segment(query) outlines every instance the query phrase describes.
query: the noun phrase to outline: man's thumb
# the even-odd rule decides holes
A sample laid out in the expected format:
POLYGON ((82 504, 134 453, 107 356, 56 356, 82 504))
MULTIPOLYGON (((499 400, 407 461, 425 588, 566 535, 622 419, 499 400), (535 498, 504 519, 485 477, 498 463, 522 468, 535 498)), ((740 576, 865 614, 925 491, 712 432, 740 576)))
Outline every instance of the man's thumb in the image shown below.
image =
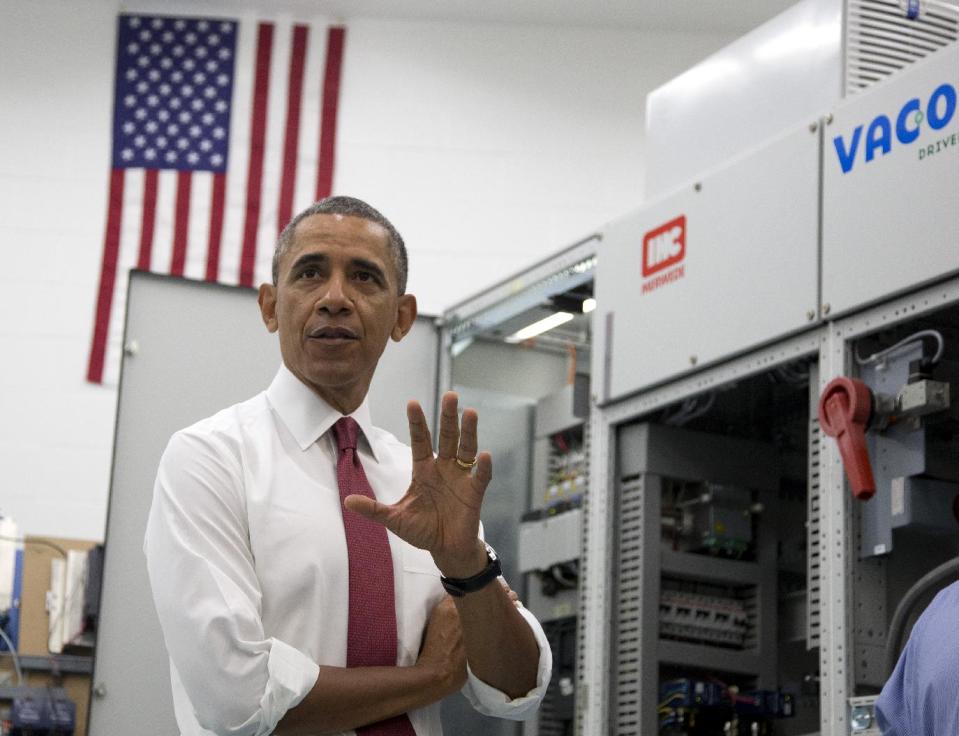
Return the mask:
POLYGON ((347 510, 379 523, 385 523, 388 512, 387 507, 373 499, 366 496, 353 494, 348 496, 344 499, 344 506, 347 510))

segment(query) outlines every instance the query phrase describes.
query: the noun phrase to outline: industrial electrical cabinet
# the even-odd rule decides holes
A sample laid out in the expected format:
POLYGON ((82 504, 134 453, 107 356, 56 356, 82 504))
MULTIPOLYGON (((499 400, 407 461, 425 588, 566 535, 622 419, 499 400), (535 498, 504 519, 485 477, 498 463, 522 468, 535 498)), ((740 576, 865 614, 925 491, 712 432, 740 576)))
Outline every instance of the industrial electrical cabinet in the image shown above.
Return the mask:
MULTIPOLYGON (((781 323, 761 336, 755 326, 769 323, 763 285, 779 258, 793 258, 768 236, 740 245, 743 251, 768 246, 755 283, 736 281, 728 292, 718 285, 712 310, 680 290, 683 276, 657 284, 658 299, 649 299, 636 277, 648 263, 649 242, 669 231, 664 201, 688 202, 723 181, 718 170, 693 183, 604 229, 597 274, 588 493, 585 499, 576 714, 577 734, 668 734, 879 735, 873 705, 919 613, 937 591, 959 577, 959 336, 959 220, 947 197, 959 187, 957 107, 959 48, 953 44, 807 122, 808 133, 821 142, 789 166, 821 173, 811 217, 823 227, 796 244, 816 266, 815 300, 806 325, 781 323), (677 335, 656 331, 658 325, 679 326, 677 335), (695 350, 690 341, 721 348, 695 350), (735 476, 745 465, 754 477, 735 476)), ((720 242, 729 223, 751 217, 751 198, 729 195, 726 212, 706 216, 697 239, 720 242)), ((774 141, 729 164, 760 177, 777 161, 774 141)), ((672 268, 693 266, 693 229, 684 242, 653 247, 672 268)), ((774 276, 783 306, 808 293, 802 269, 774 276)), ((786 203, 795 192, 775 189, 762 201, 786 203)), ((806 213, 806 195, 796 191, 797 208, 806 213)))
POLYGON ((494 478, 484 501, 483 518, 488 537, 511 565, 505 574, 527 607, 542 623, 553 653, 552 679, 537 717, 523 724, 481 718, 455 699, 444 704, 444 722, 461 724, 456 733, 515 734, 521 730, 524 736, 573 736, 576 706, 582 540, 583 500, 588 495, 587 468, 589 445, 587 422, 590 409, 591 305, 599 239, 591 236, 451 309, 442 317, 440 332, 444 347, 440 385, 458 390, 462 404, 476 407, 480 415, 480 444, 494 455, 494 478), (567 320, 561 325, 531 338, 523 337, 525 328, 557 313, 567 320))

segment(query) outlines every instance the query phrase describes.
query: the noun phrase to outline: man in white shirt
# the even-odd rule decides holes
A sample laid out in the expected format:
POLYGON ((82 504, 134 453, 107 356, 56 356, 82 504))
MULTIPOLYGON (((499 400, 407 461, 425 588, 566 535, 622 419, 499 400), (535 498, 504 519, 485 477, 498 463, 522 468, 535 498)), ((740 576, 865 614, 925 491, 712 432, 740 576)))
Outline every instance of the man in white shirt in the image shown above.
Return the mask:
POLYGON ((266 327, 279 336, 283 365, 268 390, 173 435, 160 463, 145 542, 151 584, 170 659, 176 717, 183 736, 247 736, 343 733, 440 735, 439 700, 460 688, 481 713, 520 720, 535 712, 548 684, 551 667, 549 647, 539 623, 495 579, 499 564, 480 538, 480 505, 493 471, 489 453, 477 453, 477 415, 467 408, 459 422, 455 393, 443 396, 437 456, 433 455, 429 430, 418 403, 408 404, 411 448, 372 424, 365 395, 388 338, 399 342, 414 324, 417 300, 405 292, 407 261, 401 237, 383 215, 359 200, 334 196, 297 215, 280 236, 274 258, 273 282, 260 287, 259 302, 266 327), (390 616, 371 618, 357 592, 366 583, 355 525, 390 530, 382 547, 388 563, 366 573, 392 573, 392 591, 368 604, 371 610, 385 601, 390 616), (395 606, 395 661, 377 666, 346 666, 356 660, 356 638, 365 636, 376 646, 383 617, 391 639, 395 606), (351 441, 343 440, 346 425, 355 428, 351 441))

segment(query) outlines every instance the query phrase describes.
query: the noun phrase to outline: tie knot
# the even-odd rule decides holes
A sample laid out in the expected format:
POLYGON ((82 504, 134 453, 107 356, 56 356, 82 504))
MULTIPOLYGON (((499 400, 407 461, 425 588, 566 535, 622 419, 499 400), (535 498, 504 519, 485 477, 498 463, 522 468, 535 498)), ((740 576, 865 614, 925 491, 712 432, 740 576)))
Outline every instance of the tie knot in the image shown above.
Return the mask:
POLYGON ((357 445, 357 439, 359 431, 359 426, 355 420, 351 417, 346 416, 337 421, 333 426, 333 430, 337 443, 339 452, 348 449, 355 450, 357 445))

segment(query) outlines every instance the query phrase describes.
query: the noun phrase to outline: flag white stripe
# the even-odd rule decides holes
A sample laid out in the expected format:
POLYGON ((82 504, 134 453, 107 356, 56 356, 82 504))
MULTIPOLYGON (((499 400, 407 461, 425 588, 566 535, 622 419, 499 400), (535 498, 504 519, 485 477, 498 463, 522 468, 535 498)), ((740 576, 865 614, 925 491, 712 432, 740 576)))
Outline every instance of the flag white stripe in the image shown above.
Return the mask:
POLYGON ((143 196, 145 173, 142 169, 125 171, 124 178, 123 211, 120 233, 120 242, 116 274, 116 287, 111 307, 110 324, 117 326, 121 329, 110 330, 108 334, 106 361, 104 365, 104 382, 110 385, 118 384, 123 335, 122 328, 125 319, 127 287, 130 270, 136 267, 139 253, 139 246, 142 226, 143 196))
POLYGON ((205 278, 206 265, 209 241, 209 227, 211 206, 213 173, 208 172, 193 172, 192 177, 190 212, 188 226, 188 246, 184 272, 184 277, 200 280, 205 278))
POLYGON ((175 222, 175 214, 178 172, 174 170, 163 170, 158 172, 157 185, 156 213, 151 266, 151 271, 158 273, 169 273, 172 260, 173 245, 175 222))

